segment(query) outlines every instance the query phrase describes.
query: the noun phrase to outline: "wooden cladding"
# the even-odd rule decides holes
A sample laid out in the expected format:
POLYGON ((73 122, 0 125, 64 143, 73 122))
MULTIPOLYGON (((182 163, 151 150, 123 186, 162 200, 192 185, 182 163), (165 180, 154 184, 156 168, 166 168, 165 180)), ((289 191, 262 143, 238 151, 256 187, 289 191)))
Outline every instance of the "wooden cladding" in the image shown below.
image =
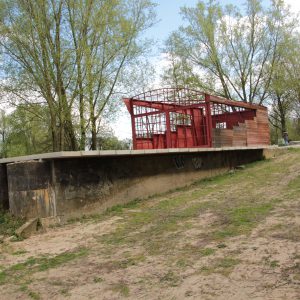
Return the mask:
POLYGON ((232 129, 223 129, 213 128, 213 147, 247 146, 262 145, 269 145, 270 139, 268 117, 267 109, 263 108, 256 109, 256 116, 251 120, 246 120, 243 122, 239 122, 238 125, 232 127, 232 129))

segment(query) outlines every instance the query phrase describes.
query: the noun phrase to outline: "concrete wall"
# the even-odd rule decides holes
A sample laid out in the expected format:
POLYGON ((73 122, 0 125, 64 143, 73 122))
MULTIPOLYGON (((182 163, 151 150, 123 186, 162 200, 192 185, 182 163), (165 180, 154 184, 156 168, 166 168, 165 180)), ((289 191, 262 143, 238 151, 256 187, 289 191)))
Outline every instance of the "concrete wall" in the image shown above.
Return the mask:
POLYGON ((0 210, 7 210, 9 207, 9 200, 8 191, 7 176, 6 165, 4 164, 0 164, 0 210))
POLYGON ((30 161, 26 162, 12 163, 7 165, 7 170, 9 198, 9 210, 15 215, 28 218, 37 217, 44 217, 55 216, 56 213, 55 208, 55 196, 51 184, 51 162, 47 161, 45 162, 30 161))
POLYGON ((93 157, 55 159, 44 161, 13 163, 7 165, 10 210, 13 214, 27 218, 36 216, 45 217, 58 216, 62 218, 66 218, 100 211, 117 204, 123 204, 137 198, 145 198, 151 195, 187 185, 199 179, 216 175, 222 173, 235 166, 263 159, 263 149, 254 149, 252 150, 238 150, 211 152, 144 155, 93 157))

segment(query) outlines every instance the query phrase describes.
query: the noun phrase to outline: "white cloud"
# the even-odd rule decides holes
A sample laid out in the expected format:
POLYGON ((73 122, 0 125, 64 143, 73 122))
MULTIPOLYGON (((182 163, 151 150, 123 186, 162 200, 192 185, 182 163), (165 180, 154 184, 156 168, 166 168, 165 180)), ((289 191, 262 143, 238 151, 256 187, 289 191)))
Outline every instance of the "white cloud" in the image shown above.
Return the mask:
POLYGON ((285 0, 285 3, 289 5, 290 5, 291 9, 291 11, 295 13, 299 13, 300 11, 300 1, 298 0, 285 0))

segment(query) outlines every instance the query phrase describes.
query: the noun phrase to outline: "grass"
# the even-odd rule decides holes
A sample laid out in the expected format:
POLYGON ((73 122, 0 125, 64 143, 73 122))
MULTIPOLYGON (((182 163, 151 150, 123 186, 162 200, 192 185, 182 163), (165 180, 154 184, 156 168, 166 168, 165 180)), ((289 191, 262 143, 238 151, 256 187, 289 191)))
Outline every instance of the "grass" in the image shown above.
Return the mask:
POLYGON ((19 228, 20 226, 24 224, 24 220, 20 218, 13 217, 10 213, 2 211, 0 211, 0 235, 7 236, 11 236, 15 234, 15 230, 19 228))
POLYGON ((223 257, 225 258, 220 258, 216 259, 208 266, 202 267, 200 271, 202 274, 206 275, 210 275, 214 273, 218 273, 223 275, 226 276, 230 275, 233 270, 237 264, 238 265, 240 262, 241 261, 237 259, 232 257, 223 257))
MULTIPOLYGON (((166 193, 151 196, 144 200, 136 199, 129 203, 122 205, 117 205, 110 208, 103 214, 97 214, 69 220, 70 223, 79 222, 98 221, 111 216, 130 215, 130 218, 125 219, 132 224, 127 224, 127 229, 130 230, 135 226, 136 227, 151 223, 155 220, 165 216, 165 211, 170 212, 164 226, 167 227, 172 227, 172 223, 176 223, 176 219, 187 219, 194 216, 203 211, 210 208, 215 209, 214 203, 208 202, 200 204, 198 200, 214 193, 216 187, 220 188, 242 183, 245 189, 241 189, 237 192, 235 202, 238 201, 241 194, 249 192, 253 187, 258 188, 271 181, 272 175, 277 173, 282 170, 285 166, 270 160, 255 162, 247 165, 244 169, 215 176, 210 178, 202 179, 182 188, 177 188, 166 193), (145 200, 161 199, 156 206, 148 208, 146 204, 150 202, 145 200), (140 209, 145 207, 146 205, 147 209, 140 212, 128 213, 132 209, 140 209), (178 209, 181 211, 177 214, 173 212, 178 209), (198 201, 193 205, 189 205, 196 200, 198 201), (185 205, 189 206, 182 210, 185 205), (253 172, 256 168, 258 172, 253 172), (170 220, 169 225, 165 225, 170 220)), ((258 202, 258 207, 246 206, 244 203, 253 202, 253 199, 248 199, 240 204, 245 206, 240 208, 246 210, 255 210, 251 213, 256 213, 255 209, 264 211, 264 209, 268 210, 272 203, 265 203, 261 201, 254 200, 254 202, 258 202), (263 204, 259 208, 259 203, 263 204)), ((240 211, 241 219, 234 222, 235 224, 244 222, 247 228, 247 222, 252 224, 252 221, 248 222, 247 215, 242 211, 240 211)), ((295 182, 291 188, 297 187, 299 190, 299 185, 300 177, 295 182)), ((233 211, 231 217, 239 216, 238 207, 237 211, 233 211)), ((292 149, 291 152, 299 154, 299 150, 292 149)), ((116 237, 116 244, 122 241, 116 237)), ((236 234, 228 232, 229 237, 236 234)), ((258 211, 257 214, 263 216, 263 214, 258 211)), ((223 233, 226 237, 226 232, 223 233)))
POLYGON ((112 207, 107 209, 104 213, 100 213, 84 215, 80 217, 72 218, 68 219, 67 222, 69 224, 73 224, 78 222, 81 223, 88 223, 92 221, 98 222, 104 220, 109 217, 118 215, 122 214, 124 210, 129 209, 133 209, 137 207, 138 205, 142 200, 143 199, 137 198, 130 202, 129 203, 116 205, 112 207))
POLYGON ((253 228, 263 219, 271 212, 275 205, 279 201, 274 200, 264 203, 253 203, 252 205, 242 206, 227 209, 223 207, 220 218, 223 220, 223 224, 217 228, 213 234, 216 239, 224 239, 228 237, 236 236, 242 234, 246 234, 250 233, 253 228))
POLYGON ((73 260, 87 255, 89 251, 85 248, 81 248, 72 252, 68 252, 62 253, 53 257, 45 257, 47 256, 39 257, 32 257, 28 258, 25 262, 15 264, 4 270, 0 272, 0 285, 10 282, 22 282, 22 280, 27 278, 33 274, 38 272, 42 272, 52 268, 56 268, 68 262, 73 260))
POLYGON ((298 176, 298 177, 289 182, 288 186, 287 187, 288 196, 292 198, 296 197, 298 197, 296 196, 300 194, 300 176, 298 176))
POLYGON ((18 250, 20 251, 13 252, 12 255, 17 256, 19 256, 27 253, 27 251, 25 250, 18 250))
MULTIPOLYGON (((165 262, 176 270, 182 270, 191 267, 196 262, 207 256, 213 256, 220 251, 226 251, 230 238, 242 235, 249 235, 256 226, 265 220, 277 206, 281 204, 289 195, 299 188, 298 178, 292 180, 285 185, 273 184, 281 181, 282 170, 286 170, 299 160, 298 152, 288 160, 278 161, 265 160, 248 165, 244 169, 196 182, 190 186, 175 190, 167 195, 160 196, 153 201, 138 201, 133 203, 134 211, 119 207, 109 210, 111 215, 117 214, 122 217, 117 229, 108 235, 101 236, 98 241, 105 245, 108 252, 117 249, 139 245, 150 256, 167 256, 165 262), (194 246, 188 242, 182 245, 178 244, 178 240, 185 240, 187 229, 198 228, 197 223, 206 212, 214 213, 217 220, 211 224, 206 225, 205 229, 196 236, 200 245, 216 245, 213 247, 194 246), (271 193, 266 192, 269 187, 271 193)), ((206 274, 217 272, 227 277, 239 262, 237 255, 232 253, 231 256, 216 260, 211 267, 207 267, 206 274)), ((275 268, 277 263, 273 262, 270 267, 275 268)), ((290 199, 297 199, 297 192, 290 199)))
POLYGON ((115 292, 120 294, 121 296, 125 297, 129 297, 130 293, 130 290, 128 285, 124 282, 118 282, 120 283, 113 284, 110 289, 115 292))
MULTIPOLYGON (((243 236, 249 236, 254 229, 273 213, 274 209, 279 206, 296 204, 294 200, 299 200, 300 184, 300 176, 288 180, 289 168, 293 167, 299 160, 299 151, 291 151, 288 159, 283 159, 272 161, 267 160, 248 165, 243 169, 196 182, 190 186, 152 197, 143 201, 139 199, 125 205, 118 205, 108 209, 105 213, 92 215, 70 220, 70 222, 98 222, 114 216, 119 216, 116 229, 108 234, 92 236, 99 242, 92 254, 106 258, 98 267, 105 274, 109 274, 119 270, 119 273, 131 268, 154 262, 159 261, 165 271, 157 275, 159 285, 173 287, 180 286, 184 277, 180 272, 190 268, 196 269, 199 275, 210 275, 216 273, 226 276, 230 275, 238 264, 242 263, 239 259, 239 248, 234 252, 230 246, 232 237, 243 236), (212 214, 212 220, 202 222, 202 216, 212 214)), ((27 285, 33 274, 57 268, 75 259, 80 259, 90 252, 84 248, 71 252, 66 252, 53 257, 32 257, 23 262, 4 269, 0 269, 0 284, 13 283, 27 285)), ((299 225, 286 223, 273 228, 268 234, 276 238, 283 238, 296 242, 300 240, 299 225)), ((109 289, 124 297, 131 297, 130 286, 128 282, 121 281, 110 285, 109 289)), ((90 279, 93 283, 109 284, 107 277, 96 277, 103 274, 94 273, 90 279)), ((267 268, 279 269, 279 261, 268 259, 265 264, 267 268)), ((300 275, 299 264, 295 263, 294 267, 289 270, 297 279, 300 275)), ((23 255, 22 249, 13 253, 13 255, 23 255)), ((61 290, 61 294, 67 295, 68 290, 61 290)), ((29 296, 29 288, 25 291, 29 296)), ((287 210, 292 210, 287 206, 287 210)))
POLYGON ((21 285, 19 290, 27 294, 29 298, 34 299, 32 300, 37 300, 41 299, 41 297, 39 293, 37 293, 30 289, 29 288, 27 284, 23 284, 21 285))
POLYGON ((270 235, 274 238, 292 241, 293 242, 300 242, 300 226, 299 224, 291 223, 287 222, 286 224, 281 224, 276 227, 273 227, 273 232, 270 232, 270 235))
POLYGON ((217 176, 213 178, 206 179, 195 183, 189 188, 185 187, 170 194, 168 198, 163 199, 154 205, 147 206, 147 202, 135 202, 134 207, 140 209, 133 213, 129 213, 119 206, 116 208, 111 209, 110 213, 122 213, 124 220, 119 226, 116 231, 101 238, 101 242, 105 243, 112 246, 131 245, 141 242, 149 254, 160 254, 166 251, 166 249, 173 249, 177 239, 186 228, 188 221, 196 218, 208 211, 212 211, 216 212, 221 223, 216 225, 211 231, 206 232, 205 238, 209 240, 224 240, 227 238, 242 234, 249 234, 253 228, 271 212, 274 207, 280 200, 275 199, 255 199, 252 190, 254 181, 257 187, 262 187, 266 182, 265 178, 269 177, 271 182, 272 175, 280 166, 270 166, 270 161, 264 161, 251 164, 244 170, 217 176), (243 193, 239 192, 229 200, 225 196, 216 195, 216 186, 220 189, 224 189, 224 195, 229 194, 226 189, 228 185, 234 185, 235 181, 238 185, 241 181, 245 186, 243 193), (253 174, 254 168, 260 168, 262 174, 258 176, 253 174), (203 200, 208 197, 213 198, 211 201, 203 200))
POLYGON ((136 256, 129 257, 125 259, 119 260, 114 260, 106 262, 99 266, 102 268, 113 271, 114 270, 122 269, 126 269, 132 266, 135 266, 142 262, 144 262, 146 258, 145 257, 144 255, 134 255, 136 256))
POLYGON ((181 281, 181 278, 171 270, 170 270, 160 278, 160 282, 164 284, 167 284, 168 286, 175 287, 179 285, 181 281))
POLYGON ((275 268, 280 266, 279 263, 279 262, 280 261, 274 260, 270 262, 270 266, 271 268, 275 268))
POLYGON ((207 248, 200 250, 201 255, 204 256, 209 256, 215 253, 216 250, 211 248, 207 248))
POLYGON ((100 277, 94 277, 93 282, 96 283, 100 283, 104 281, 104 279, 100 277))
POLYGON ((194 263, 190 260, 186 258, 180 258, 180 259, 176 261, 176 267, 181 268, 179 269, 184 269, 188 267, 191 267, 193 264, 194 263))
POLYGON ((63 288, 65 289, 60 290, 60 294, 66 297, 69 296, 70 296, 69 291, 67 288, 63 288))

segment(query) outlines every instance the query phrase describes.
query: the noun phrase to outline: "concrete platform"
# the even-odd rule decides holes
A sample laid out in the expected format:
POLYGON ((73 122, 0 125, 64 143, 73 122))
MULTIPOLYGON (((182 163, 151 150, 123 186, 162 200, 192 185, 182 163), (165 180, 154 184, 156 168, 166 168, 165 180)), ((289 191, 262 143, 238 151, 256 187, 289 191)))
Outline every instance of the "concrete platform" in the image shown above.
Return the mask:
POLYGON ((51 217, 63 219, 101 211, 118 204, 125 204, 137 198, 146 198, 154 194, 166 192, 173 189, 182 187, 201 179, 224 173, 236 166, 249 163, 274 156, 281 151, 285 151, 288 147, 273 147, 258 146, 254 147, 200 148, 164 149, 158 150, 98 151, 60 152, 9 158, 0 160, 0 208, 9 209, 11 213, 17 216, 27 218, 47 218, 51 217))
POLYGON ((59 159, 87 157, 100 157, 123 156, 153 155, 184 153, 192 153, 215 152, 245 150, 268 149, 277 149, 277 146, 269 146, 261 145, 263 146, 243 147, 233 147, 211 148, 176 148, 164 149, 142 150, 115 150, 81 151, 72 151, 56 152, 24 156, 7 158, 0 159, 0 164, 14 163, 18 162, 22 162, 34 160, 48 160, 59 159))

